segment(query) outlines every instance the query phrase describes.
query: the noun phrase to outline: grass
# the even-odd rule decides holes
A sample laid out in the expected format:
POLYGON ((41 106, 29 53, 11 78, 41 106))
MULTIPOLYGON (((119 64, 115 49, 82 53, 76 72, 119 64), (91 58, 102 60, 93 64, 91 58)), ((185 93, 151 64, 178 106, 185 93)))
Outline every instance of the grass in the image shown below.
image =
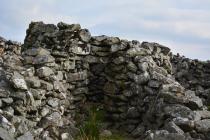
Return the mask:
POLYGON ((207 106, 208 110, 209 112, 210 110, 210 106, 207 106))
POLYGON ((80 129, 80 132, 76 139, 77 140, 125 140, 122 135, 121 135, 117 133, 113 134, 110 136, 104 137, 106 136, 100 136, 100 131, 102 126, 101 124, 103 123, 104 119, 104 111, 99 109, 95 106, 91 107, 90 107, 88 112, 88 116, 86 120, 83 124, 80 129))
POLYGON ((80 140, 101 140, 99 139, 100 131, 100 124, 103 119, 103 114, 100 110, 99 111, 97 107, 94 106, 90 108, 88 113, 88 117, 87 119, 81 127, 80 129, 80 133, 77 139, 80 140))

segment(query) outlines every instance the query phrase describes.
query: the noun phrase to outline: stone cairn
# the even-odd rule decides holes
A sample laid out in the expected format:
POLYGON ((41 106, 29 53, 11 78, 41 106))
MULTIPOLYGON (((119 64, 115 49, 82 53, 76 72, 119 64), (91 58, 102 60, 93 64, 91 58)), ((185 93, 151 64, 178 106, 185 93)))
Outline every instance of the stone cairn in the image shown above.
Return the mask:
POLYGON ((196 60, 191 60, 181 56, 172 54, 169 48, 159 44, 155 43, 122 40, 117 37, 99 36, 91 36, 90 32, 86 29, 82 29, 79 24, 68 24, 61 22, 56 25, 50 24, 45 24, 42 22, 32 22, 27 30, 26 37, 23 44, 6 40, 0 37, 0 139, 9 140, 73 140, 79 130, 75 125, 78 114, 83 114, 82 109, 89 103, 95 103, 102 104, 106 112, 106 116, 110 128, 126 132, 135 139, 140 140, 210 140, 210 114, 209 110, 210 100, 210 62, 204 62, 196 60))

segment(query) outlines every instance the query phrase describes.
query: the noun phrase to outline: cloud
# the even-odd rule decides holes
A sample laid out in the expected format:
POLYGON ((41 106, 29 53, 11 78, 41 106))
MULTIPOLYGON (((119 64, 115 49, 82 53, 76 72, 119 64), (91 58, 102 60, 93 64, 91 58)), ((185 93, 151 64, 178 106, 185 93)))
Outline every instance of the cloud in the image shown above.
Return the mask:
POLYGON ((55 24, 60 21, 71 23, 80 23, 84 28, 89 28, 93 35, 107 34, 113 36, 119 36, 122 38, 136 39, 142 41, 144 40, 160 42, 172 46, 174 52, 178 51, 187 56, 192 58, 209 59, 210 35, 210 8, 209 10, 210 0, 204 0, 197 1, 187 0, 131 0, 108 0, 104 1, 92 0, 87 1, 81 0, 74 1, 74 0, 18 0, 1 0, 0 4, 4 5, 0 10, 0 32, 4 37, 16 40, 23 41, 25 35, 25 31, 31 21, 43 21, 47 23, 53 23, 55 24))

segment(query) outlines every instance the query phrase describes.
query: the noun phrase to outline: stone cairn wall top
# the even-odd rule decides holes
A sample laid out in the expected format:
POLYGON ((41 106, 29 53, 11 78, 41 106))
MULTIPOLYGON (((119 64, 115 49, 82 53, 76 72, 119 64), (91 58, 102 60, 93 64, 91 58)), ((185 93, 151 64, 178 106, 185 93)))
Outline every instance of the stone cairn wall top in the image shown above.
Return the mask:
POLYGON ((15 139, 22 140, 37 140, 42 139, 51 140, 72 140, 79 130, 75 126, 75 118, 77 113, 83 113, 82 111, 88 102, 101 103, 106 111, 106 116, 109 121, 109 127, 127 132, 131 136, 136 139, 149 140, 210 140, 210 112, 207 110, 210 103, 210 63, 187 59, 178 55, 173 55, 168 47, 155 43, 122 40, 117 37, 99 36, 91 36, 90 32, 86 29, 82 29, 79 24, 73 24, 69 25, 61 22, 56 25, 50 24, 45 24, 42 22, 32 22, 29 26, 25 40, 23 45, 16 42, 10 41, 0 38, 0 129, 0 139, 11 140, 15 139))

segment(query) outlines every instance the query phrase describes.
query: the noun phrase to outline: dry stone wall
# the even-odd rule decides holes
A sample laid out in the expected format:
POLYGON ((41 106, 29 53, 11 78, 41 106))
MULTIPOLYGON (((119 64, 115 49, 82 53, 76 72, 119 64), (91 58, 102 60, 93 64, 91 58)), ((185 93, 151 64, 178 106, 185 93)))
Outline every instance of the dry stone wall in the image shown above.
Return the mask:
POLYGON ((210 89, 210 62, 208 61, 204 62, 196 60, 192 60, 179 55, 174 55, 173 59, 172 60, 174 75, 177 81, 178 81, 186 88, 195 91, 196 95, 202 98, 204 103, 208 106, 210 105, 210 89))
POLYGON ((0 59, 1 63, 0 68, 0 114, 1 118, 0 129, 0 138, 5 139, 17 139, 21 140, 30 139, 50 139, 65 140, 74 139, 75 134, 79 131, 75 126, 76 114, 84 114, 83 109, 89 102, 99 103, 106 111, 106 117, 109 123, 109 127, 126 132, 135 139, 156 140, 173 140, 177 139, 184 140, 206 140, 210 139, 210 113, 208 107, 210 98, 209 69, 210 63, 187 59, 171 53, 169 48, 156 43, 122 40, 117 37, 99 36, 91 36, 90 32, 86 29, 82 29, 79 24, 73 24, 69 25, 61 22, 56 25, 50 24, 45 24, 42 22, 32 22, 27 30, 27 34, 23 45, 0 38, 0 59))

